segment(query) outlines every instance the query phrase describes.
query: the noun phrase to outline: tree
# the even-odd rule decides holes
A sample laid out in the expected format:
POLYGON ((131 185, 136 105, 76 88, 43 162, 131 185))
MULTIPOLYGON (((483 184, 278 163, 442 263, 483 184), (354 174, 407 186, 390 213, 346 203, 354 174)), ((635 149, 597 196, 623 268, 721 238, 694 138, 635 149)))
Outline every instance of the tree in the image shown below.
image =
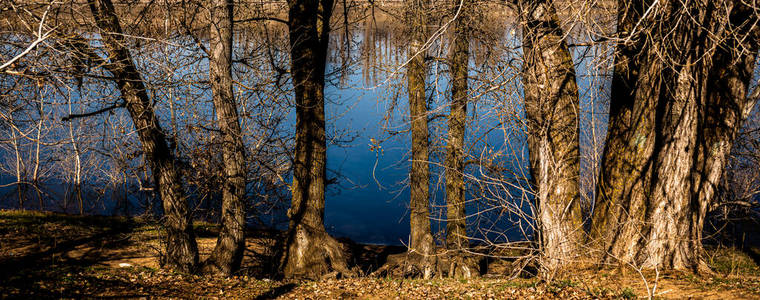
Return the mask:
POLYGON ((124 105, 132 119, 140 140, 145 160, 151 171, 158 195, 163 202, 167 235, 166 253, 162 260, 162 264, 179 271, 188 273, 194 271, 198 262, 198 251, 187 200, 175 162, 174 156, 169 147, 156 115, 140 74, 135 66, 126 44, 122 30, 111 0, 89 0, 88 5, 102 36, 102 43, 108 55, 108 62, 103 65, 111 73, 124 101, 124 105))
POLYGON ((294 162, 291 206, 287 213, 290 219, 283 265, 284 276, 290 278, 308 278, 315 279, 331 273, 349 276, 353 273, 348 267, 345 256, 339 243, 327 234, 324 225, 326 157, 325 106, 324 98, 325 72, 333 0, 289 0, 289 28, 291 52, 291 71, 295 92, 296 114, 296 141, 294 162))
POLYGON ((246 172, 245 148, 233 88, 232 64, 233 28, 233 2, 229 0, 214 0, 210 9, 210 79, 213 96, 213 102, 222 141, 222 153, 224 165, 224 172, 222 190, 222 203, 221 220, 222 224, 216 246, 204 266, 205 271, 222 274, 227 276, 231 275, 238 270, 241 264, 245 247, 245 222, 246 211, 245 206, 246 172))
POLYGON ((603 262, 617 262, 645 268, 706 270, 707 266, 702 259, 703 249, 701 244, 703 221, 728 152, 747 109, 755 100, 746 96, 757 47, 756 11, 740 1, 696 1, 684 3, 676 1, 619 1, 618 23, 619 39, 612 84, 609 131, 604 151, 590 240, 601 251, 603 262))
POLYGON ((411 40, 407 52, 410 57, 406 69, 408 100, 410 113, 412 162, 409 175, 410 183, 410 236, 407 263, 411 269, 404 272, 417 272, 424 278, 430 278, 435 272, 436 265, 435 252, 435 247, 432 236, 429 215, 429 181, 430 175, 429 164, 429 141, 426 88, 426 78, 427 68, 425 62, 425 47, 426 35, 425 28, 427 24, 425 16, 425 6, 423 0, 411 0, 406 3, 406 20, 409 26, 411 40))
POLYGON ((446 173, 446 201, 447 207, 446 240, 447 248, 454 251, 458 255, 452 256, 451 265, 449 269, 450 276, 469 278, 478 274, 477 266, 474 260, 463 257, 460 251, 469 247, 467 234, 465 201, 464 162, 465 157, 464 146, 467 119, 466 115, 468 99, 469 41, 470 12, 471 4, 469 0, 453 0, 453 11, 455 19, 452 25, 454 31, 450 57, 451 83, 451 102, 448 123, 448 136, 445 161, 446 173))
POLYGON ((389 256, 385 265, 378 269, 374 274, 382 274, 399 273, 403 276, 421 277, 427 279, 439 272, 434 242, 431 229, 430 216, 429 187, 430 183, 428 109, 426 93, 426 79, 428 70, 425 60, 426 25, 427 27, 426 8, 424 0, 411 0, 404 3, 403 14, 406 25, 405 30, 408 34, 409 42, 407 49, 408 58, 406 65, 407 92, 410 117, 411 147, 411 166, 409 172, 410 204, 410 234, 407 252, 395 255, 389 256))
POLYGON ((523 27, 523 70, 522 75, 524 90, 525 113, 527 120, 527 138, 530 161, 531 182, 535 193, 537 233, 537 238, 541 252, 541 268, 552 271, 570 264, 578 254, 578 248, 583 238, 583 223, 580 204, 579 183, 580 164, 579 145, 579 96, 572 57, 568 49, 553 3, 545 0, 521 1, 521 23, 523 27))

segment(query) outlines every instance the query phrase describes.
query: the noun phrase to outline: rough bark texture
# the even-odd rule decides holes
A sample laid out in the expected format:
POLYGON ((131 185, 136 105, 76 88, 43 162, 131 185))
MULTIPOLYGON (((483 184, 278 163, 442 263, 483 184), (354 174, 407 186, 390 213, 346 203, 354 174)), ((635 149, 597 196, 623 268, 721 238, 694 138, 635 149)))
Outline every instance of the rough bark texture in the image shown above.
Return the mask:
POLYGON ((712 197, 712 191, 706 191, 704 185, 715 185, 728 149, 720 150, 720 145, 729 148, 741 121, 733 109, 716 108, 722 103, 746 102, 745 94, 749 76, 738 79, 736 70, 746 68, 747 56, 754 56, 755 52, 739 52, 727 48, 738 43, 755 43, 755 37, 746 39, 751 25, 737 27, 736 22, 746 22, 749 16, 737 18, 736 14, 745 9, 738 1, 693 1, 685 4, 677 1, 641 2, 620 1, 619 29, 624 37, 617 52, 613 79, 608 140, 604 151, 598 196, 594 212, 591 239, 600 250, 605 262, 614 262, 646 268, 706 270, 702 258, 702 227, 707 207, 712 197), (718 89, 719 84, 729 86, 727 90, 718 89), (736 59, 736 65, 726 62, 736 59), (716 129, 727 126, 732 130, 716 129), (711 120, 708 114, 719 117, 711 120), (647 10, 648 15, 639 23, 647 10), (717 130, 707 130, 708 126, 717 130))
POLYGON ((465 207, 466 201, 464 175, 464 143, 466 127, 466 112, 468 100, 469 29, 470 1, 453 0, 453 14, 458 14, 452 25, 453 29, 452 51, 449 64, 451 72, 451 102, 448 123, 448 136, 445 161, 446 173, 446 202, 447 206, 446 241, 447 248, 452 255, 449 268, 450 276, 467 278, 479 275, 476 262, 465 255, 461 250, 469 247, 466 229, 466 212, 465 207))
POLYGON ((579 151, 579 97, 572 57, 564 40, 556 12, 551 2, 539 0, 521 3, 524 12, 522 16, 523 32, 523 78, 525 109, 527 119, 528 143, 532 180, 537 210, 538 240, 542 254, 541 265, 544 270, 556 270, 576 262, 583 239, 583 223, 580 204, 579 183, 580 162, 579 151))
POLYGON ((238 270, 241 264, 245 247, 245 204, 244 200, 246 184, 245 179, 246 174, 245 153, 238 113, 233 91, 232 64, 233 29, 233 2, 229 0, 214 0, 210 12, 211 16, 210 33, 210 77, 213 96, 213 101, 222 142, 222 153, 224 165, 224 176, 222 190, 222 203, 221 220, 222 224, 216 246, 204 265, 204 271, 229 276, 238 270))
MULTIPOLYGON (((607 252, 614 252, 617 257, 627 248, 610 249, 615 235, 626 236, 631 240, 637 229, 632 223, 640 223, 644 215, 642 204, 626 200, 633 198, 640 198, 643 188, 644 166, 651 151, 653 132, 654 107, 652 98, 657 94, 654 79, 662 67, 658 64, 647 65, 649 71, 639 74, 639 70, 645 63, 649 52, 641 52, 640 58, 636 58, 637 51, 643 51, 644 39, 633 39, 627 43, 618 45, 614 57, 615 62, 611 89, 609 127, 600 172, 590 235, 590 241, 600 252, 600 257, 607 257, 607 252), (639 81, 650 89, 636 92, 635 87, 639 81)), ((646 8, 641 1, 629 4, 625 1, 618 1, 618 31, 623 37, 632 32, 636 23, 642 16, 646 8)))
POLYGON ((287 213, 290 219, 286 253, 283 259, 283 271, 286 278, 304 278, 317 279, 329 274, 347 276, 353 275, 347 266, 346 259, 340 244, 328 235, 324 227, 326 156, 325 112, 324 101, 324 76, 329 35, 329 22, 332 6, 332 0, 289 0, 289 26, 291 53, 291 71, 295 89, 296 111, 296 138, 291 206, 287 213))
POLYGON ((95 19, 97 26, 101 31, 103 45, 109 56, 110 63, 105 66, 113 76, 137 131, 147 163, 152 173, 157 190, 163 203, 167 236, 166 252, 162 261, 163 265, 181 272, 194 272, 198 262, 198 253, 188 205, 179 174, 174 164, 174 157, 167 144, 166 139, 152 106, 141 77, 134 64, 122 34, 122 30, 111 0, 89 0, 88 4, 95 19))
POLYGON ((426 28, 425 3, 421 0, 409 0, 404 3, 407 32, 410 39, 407 53, 409 60, 406 66, 407 86, 410 115, 411 146, 412 158, 409 174, 410 184, 410 237, 407 252, 389 256, 385 264, 372 275, 391 275, 405 277, 415 277, 430 278, 436 274, 440 275, 438 268, 438 260, 435 254, 435 246, 431 231, 431 227, 429 215, 429 136, 427 114, 426 81, 427 67, 425 61, 426 50, 422 48, 426 38, 426 28))
MULTIPOLYGON (((695 159, 697 163, 692 176, 694 193, 698 198, 699 203, 704 203, 705 207, 699 208, 705 210, 713 204, 716 189, 719 184, 735 139, 742 125, 756 105, 760 90, 756 88, 751 96, 747 95, 756 62, 758 27, 752 23, 757 21, 757 12, 744 5, 736 5, 731 12, 727 30, 736 34, 726 38, 713 58, 713 66, 708 77, 708 91, 706 107, 699 111, 699 132, 703 133, 703 138, 698 141, 695 159)), ((701 218, 699 226, 705 221, 701 218)))
POLYGON ((411 0, 407 5, 411 29, 412 40, 408 49, 408 55, 414 55, 407 66, 407 85, 411 124, 412 158, 410 173, 410 238, 409 253, 421 256, 416 263, 409 266, 418 268, 423 278, 430 278, 434 273, 435 269, 434 244, 431 232, 429 213, 429 139, 427 116, 426 79, 427 68, 425 62, 425 52, 422 48, 426 37, 425 32, 426 20, 422 0, 411 0))

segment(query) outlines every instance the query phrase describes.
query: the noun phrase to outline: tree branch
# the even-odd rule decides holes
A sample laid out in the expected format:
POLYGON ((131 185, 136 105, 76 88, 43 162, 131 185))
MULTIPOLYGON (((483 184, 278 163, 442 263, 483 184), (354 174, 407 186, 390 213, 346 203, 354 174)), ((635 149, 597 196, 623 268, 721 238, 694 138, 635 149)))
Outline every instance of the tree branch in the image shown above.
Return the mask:
POLYGON ((233 20, 233 23, 241 23, 253 21, 274 21, 287 25, 290 23, 286 20, 280 19, 281 18, 269 17, 251 17, 253 18, 249 18, 240 20, 233 20))
POLYGON ((113 109, 125 107, 126 102, 121 102, 108 107, 107 107, 91 112, 79 114, 71 114, 67 116, 62 118, 62 121, 66 122, 77 118, 87 117, 99 114, 113 110, 113 109))

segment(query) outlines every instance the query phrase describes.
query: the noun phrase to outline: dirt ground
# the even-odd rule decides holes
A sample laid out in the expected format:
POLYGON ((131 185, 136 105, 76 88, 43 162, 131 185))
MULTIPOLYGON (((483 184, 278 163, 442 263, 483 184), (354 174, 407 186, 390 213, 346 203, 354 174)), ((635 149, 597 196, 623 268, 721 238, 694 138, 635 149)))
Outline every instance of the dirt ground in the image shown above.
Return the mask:
MULTIPOLYGON (((741 251, 728 248, 711 248, 709 261, 716 273, 712 276, 700 276, 684 273, 640 273, 623 270, 580 270, 549 282, 533 277, 511 279, 506 273, 511 261, 492 259, 487 261, 487 273, 481 278, 468 280, 444 279, 421 280, 417 279, 363 277, 314 281, 284 281, 276 279, 277 253, 272 249, 280 249, 280 232, 249 232, 246 255, 240 275, 232 278, 179 274, 161 269, 158 264, 161 232, 153 222, 115 217, 83 217, 37 212, 0 211, 0 298, 144 298, 265 299, 335 299, 339 298, 380 299, 627 299, 648 298, 656 284, 653 297, 663 299, 760 299, 760 270, 756 260, 760 253, 757 249, 741 251)), ((347 241, 343 241, 352 263, 365 274, 382 265, 387 255, 404 251, 401 247, 360 245, 347 241)), ((202 259, 209 254, 216 241, 213 224, 197 223, 196 228, 202 259)))

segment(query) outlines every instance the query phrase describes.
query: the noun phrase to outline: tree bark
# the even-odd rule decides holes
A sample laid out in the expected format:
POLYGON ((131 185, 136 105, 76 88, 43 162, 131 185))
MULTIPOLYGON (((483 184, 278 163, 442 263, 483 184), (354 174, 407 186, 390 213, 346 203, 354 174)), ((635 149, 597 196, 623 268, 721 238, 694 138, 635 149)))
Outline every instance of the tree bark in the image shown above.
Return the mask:
POLYGON ((538 240, 542 255, 541 266, 544 271, 554 271, 577 262, 579 247, 583 240, 583 222, 580 203, 579 184, 580 161, 579 152, 579 95, 572 57, 568 49, 554 6, 550 1, 539 0, 522 2, 523 42, 523 78, 525 110, 527 120, 528 140, 532 182, 537 210, 538 240))
POLYGON ((459 5, 460 1, 455 0, 454 12, 460 11, 460 15, 455 19, 452 26, 454 32, 450 62, 451 78, 451 102, 448 123, 448 139, 446 149, 447 153, 445 161, 446 173, 447 227, 447 236, 446 240, 448 249, 460 249, 469 247, 466 232, 465 191, 463 172, 464 168, 464 142, 466 127, 466 113, 468 98, 468 71, 469 45, 467 25, 464 15, 467 1, 463 1, 461 11, 459 5))
POLYGON ((156 188, 163 203, 167 236, 166 254, 162 259, 162 265, 178 271, 189 273, 194 271, 198 262, 198 251, 192 226, 190 212, 179 174, 174 164, 174 157, 168 146, 140 74, 135 67, 123 36, 123 32, 111 0, 89 0, 88 4, 98 27, 101 31, 103 45, 109 56, 110 63, 104 66, 114 76, 116 83, 137 131, 147 163, 152 173, 156 188))
POLYGON ((752 23, 757 21, 757 11, 738 2, 733 6, 729 16, 727 34, 713 57, 713 64, 708 75, 706 103, 699 108, 698 115, 698 135, 694 168, 692 172, 692 197, 696 197, 697 207, 695 225, 699 230, 695 239, 701 242, 705 216, 714 201, 715 191, 721 180, 735 140, 739 131, 755 106, 760 95, 760 89, 755 88, 751 95, 747 95, 754 71, 759 46, 757 41, 759 28, 752 23))
POLYGON ((210 12, 211 16, 210 33, 210 75, 214 106, 222 142, 222 153, 224 165, 224 177, 222 189, 222 204, 221 219, 222 225, 215 248, 204 265, 204 271, 229 276, 238 270, 241 264, 245 247, 245 203, 246 175, 245 152, 242 133, 233 88, 232 65, 233 27, 233 0, 214 0, 210 12))
MULTIPOLYGON (((659 89, 659 83, 655 80, 662 67, 658 59, 646 65, 648 69, 643 69, 647 59, 651 57, 649 49, 644 49, 644 40, 639 38, 617 45, 611 88, 608 131, 602 159, 592 220, 592 226, 589 239, 591 245, 598 250, 600 258, 605 260, 610 252, 617 256, 623 256, 624 250, 633 251, 628 245, 621 244, 617 249, 610 249, 616 235, 633 240, 638 228, 632 223, 642 223, 644 214, 642 203, 630 200, 642 198, 646 162, 652 151, 654 119, 654 99, 659 89), (650 89, 634 90, 639 82, 650 89)), ((652 1, 629 2, 620 0, 618 4, 618 31, 621 36, 630 36, 636 24, 652 1)), ((631 257, 630 253, 624 256, 631 257)))
POLYGON ((435 246, 431 232, 429 192, 429 135, 427 109, 426 84, 427 68, 425 61, 426 50, 424 46, 426 39, 426 29, 427 23, 425 2, 421 0, 410 0, 405 2, 404 15, 407 33, 409 37, 409 45, 407 49, 408 61, 406 67, 407 87, 410 116, 411 148, 411 165, 409 173, 410 187, 410 236, 407 252, 389 256, 385 264, 372 274, 377 275, 398 275, 404 277, 420 277, 427 280, 438 273, 438 260, 435 254, 435 246))
POLYGON ((469 243, 466 228, 466 202, 464 172, 466 119, 468 96, 469 45, 470 1, 453 0, 453 12, 456 18, 453 23, 452 51, 450 55, 449 65, 451 72, 451 102, 448 123, 448 136, 445 161, 446 173, 446 200, 447 208, 446 239, 447 249, 452 253, 450 257, 449 276, 468 278, 479 275, 476 261, 466 256, 461 250, 469 248, 469 243))
POLYGON ((291 206, 287 213, 290 219, 285 257, 283 259, 283 271, 286 278, 305 278, 316 279, 331 274, 347 276, 354 275, 348 268, 345 256, 339 243, 327 234, 324 225, 326 160, 325 108, 324 103, 324 76, 329 35, 329 23, 333 0, 289 0, 289 24, 291 55, 291 72, 295 89, 296 113, 296 139, 291 206))
POLYGON ((594 213, 591 239, 602 252, 604 262, 625 264, 645 268, 706 270, 701 242, 703 221, 713 194, 711 190, 720 175, 728 150, 719 148, 726 145, 729 149, 741 121, 736 109, 719 109, 722 103, 745 102, 749 75, 737 76, 738 69, 745 69, 757 50, 755 36, 749 37, 751 25, 741 26, 749 17, 755 19, 754 13, 739 18, 735 15, 746 8, 738 1, 724 1, 717 3, 707 1, 683 3, 670 1, 626 3, 620 4, 620 30, 638 42, 620 44, 613 79, 608 140, 605 149, 598 196, 594 213), (641 18, 646 8, 658 5, 650 16, 641 18), (749 48, 736 49, 737 43, 748 43, 749 48), (722 130, 720 122, 725 122, 732 130, 722 130), (752 53, 738 54, 748 49, 754 49, 752 53), (644 55, 633 56, 634 51, 641 51, 644 55), (735 65, 726 62, 735 59, 739 62, 735 65), (728 89, 716 88, 727 84, 728 89), (709 113, 718 117, 711 120, 709 113))
POLYGON ((410 114, 411 146, 412 159, 410 171, 410 238, 409 253, 421 256, 418 262, 418 267, 423 278, 430 278, 435 272, 435 249, 431 231, 431 227, 429 215, 429 135, 427 117, 426 79, 427 71, 424 45, 425 41, 427 21, 425 17, 425 6, 422 0, 411 0, 406 5, 412 40, 408 48, 408 53, 411 57, 407 66, 407 85, 410 114))

